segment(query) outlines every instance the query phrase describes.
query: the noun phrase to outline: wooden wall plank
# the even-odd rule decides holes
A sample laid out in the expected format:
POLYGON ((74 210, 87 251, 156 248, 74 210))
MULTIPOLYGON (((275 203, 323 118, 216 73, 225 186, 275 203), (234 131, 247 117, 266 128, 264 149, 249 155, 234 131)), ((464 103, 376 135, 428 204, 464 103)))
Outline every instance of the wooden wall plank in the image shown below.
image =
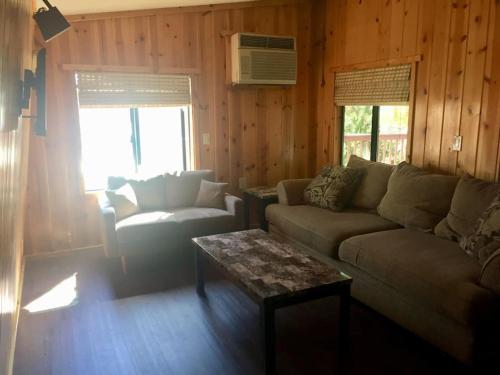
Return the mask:
POLYGON ((460 126, 460 133, 463 138, 462 150, 458 156, 458 166, 462 172, 466 172, 474 175, 478 144, 479 122, 480 118, 486 56, 490 5, 488 0, 476 0, 470 3, 469 31, 468 35, 467 52, 464 82, 464 93, 462 105, 462 116, 460 126))

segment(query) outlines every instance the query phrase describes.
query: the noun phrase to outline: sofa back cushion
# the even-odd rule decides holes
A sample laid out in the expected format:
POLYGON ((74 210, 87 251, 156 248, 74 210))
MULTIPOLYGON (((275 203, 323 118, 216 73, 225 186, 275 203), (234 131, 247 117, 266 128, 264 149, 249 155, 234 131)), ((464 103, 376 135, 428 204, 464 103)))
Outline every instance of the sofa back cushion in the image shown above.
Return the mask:
POLYGON ((355 155, 352 154, 347 165, 348 168, 360 169, 364 169, 364 175, 354 196, 352 202, 352 206, 360 208, 371 209, 376 209, 386 193, 389 179, 394 169, 394 166, 382 163, 366 160, 355 155))
POLYGON ((408 228, 414 228, 428 231, 432 231, 438 222, 444 218, 449 211, 452 198, 458 179, 456 176, 449 176, 429 173, 407 163, 402 161, 394 170, 390 177, 388 185, 388 190, 378 207, 378 211, 381 216, 395 222, 408 228))
POLYGON ((167 204, 165 191, 166 185, 166 180, 164 176, 160 175, 150 179, 144 180, 128 180, 134 190, 140 210, 143 211, 164 210, 167 208, 167 204))
POLYGON ((136 196, 134 191, 132 187, 128 182, 117 190, 107 190, 106 195, 111 204, 115 210, 116 220, 118 221, 137 213, 140 211, 136 196))
POLYGON ((449 213, 435 228, 435 234, 441 237, 456 241, 460 241, 464 237, 468 235, 473 231, 478 219, 493 201, 496 196, 500 191, 500 185, 474 178, 466 173, 459 181, 453 196, 449 213))
POLYGON ((209 181, 214 181, 214 171, 203 170, 201 171, 183 171, 180 176, 176 176, 168 174, 165 175, 166 183, 166 198, 168 208, 189 207, 193 207, 197 198, 202 179, 209 181))

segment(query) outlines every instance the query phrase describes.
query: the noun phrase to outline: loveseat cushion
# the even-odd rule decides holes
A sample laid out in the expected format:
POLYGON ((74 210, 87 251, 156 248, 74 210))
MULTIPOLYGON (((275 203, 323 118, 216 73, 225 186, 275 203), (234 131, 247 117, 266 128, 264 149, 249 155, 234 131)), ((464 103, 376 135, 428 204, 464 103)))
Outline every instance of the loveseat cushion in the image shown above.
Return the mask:
POLYGON ((340 259, 358 268, 392 288, 414 300, 419 304, 426 305, 446 316, 462 324, 471 325, 492 312, 491 307, 496 305, 497 300, 493 293, 478 285, 481 269, 479 264, 465 254, 459 247, 457 243, 437 237, 431 234, 409 229, 398 229, 353 237, 343 242, 340 247, 339 254, 340 259))
POLYGON ((184 240, 192 237, 234 230, 235 223, 234 216, 224 210, 209 208, 192 208, 180 208, 167 211, 155 211, 136 214, 118 222, 116 226, 117 237, 120 244, 164 241, 166 245, 171 241, 184 240))
POLYGON ((294 239, 303 244, 331 257, 337 258, 337 252, 339 244, 347 238, 357 235, 372 232, 394 229, 400 227, 396 224, 384 219, 377 214, 359 210, 349 210, 341 212, 335 212, 317 207, 306 205, 291 206, 279 204, 267 206, 266 213, 266 217, 269 223, 274 226, 284 234, 294 239))

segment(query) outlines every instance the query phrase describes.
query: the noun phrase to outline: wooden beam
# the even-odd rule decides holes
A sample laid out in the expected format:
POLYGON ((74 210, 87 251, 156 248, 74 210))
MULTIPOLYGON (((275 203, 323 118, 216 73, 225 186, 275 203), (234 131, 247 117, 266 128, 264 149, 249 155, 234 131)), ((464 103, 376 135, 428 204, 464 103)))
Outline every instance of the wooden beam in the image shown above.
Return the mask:
POLYGON ((182 7, 161 8, 142 10, 135 10, 86 14, 76 15, 70 15, 66 16, 67 20, 71 23, 86 21, 91 21, 107 19, 133 17, 137 17, 154 16, 160 14, 167 14, 171 15, 185 13, 209 13, 215 11, 225 11, 235 9, 256 8, 260 7, 277 6, 303 3, 309 0, 261 0, 259 1, 253 1, 238 3, 220 4, 182 7))

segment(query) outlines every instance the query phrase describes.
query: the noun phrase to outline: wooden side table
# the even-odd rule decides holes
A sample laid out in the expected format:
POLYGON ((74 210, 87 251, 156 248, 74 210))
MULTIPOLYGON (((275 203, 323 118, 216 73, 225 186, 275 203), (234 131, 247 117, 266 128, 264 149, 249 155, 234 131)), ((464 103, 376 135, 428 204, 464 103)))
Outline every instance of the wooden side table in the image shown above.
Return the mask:
POLYGON ((246 229, 250 229, 250 207, 253 201, 257 204, 257 210, 259 223, 259 227, 263 230, 268 231, 268 225, 267 221, 265 217, 265 211, 266 207, 270 204, 278 203, 278 196, 277 192, 276 187, 261 186, 259 187, 255 187, 244 190, 245 227, 246 229))

